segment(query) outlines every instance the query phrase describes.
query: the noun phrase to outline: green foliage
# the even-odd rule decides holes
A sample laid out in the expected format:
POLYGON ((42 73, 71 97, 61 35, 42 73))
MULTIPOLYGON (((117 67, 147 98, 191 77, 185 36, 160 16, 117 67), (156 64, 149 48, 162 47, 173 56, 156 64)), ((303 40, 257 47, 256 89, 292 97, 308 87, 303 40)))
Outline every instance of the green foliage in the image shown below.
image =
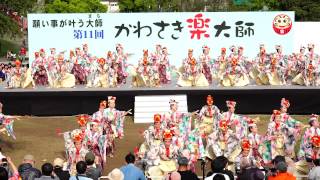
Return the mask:
MULTIPOLYGON (((248 3, 241 7, 245 10, 254 11, 263 10, 265 6, 270 11, 295 11, 295 17, 296 21, 319 21, 320 19, 320 4, 318 0, 250 0, 248 3)), ((233 5, 231 9, 230 8, 231 11, 236 10, 237 10, 238 6, 234 5, 233 5)))
POLYGON ((120 0, 119 3, 119 7, 122 13, 123 12, 150 12, 157 11, 158 5, 158 4, 157 0, 120 0))
POLYGON ((288 0, 286 1, 282 1, 283 7, 283 9, 286 9, 291 11, 295 11, 297 21, 319 21, 320 19, 320 15, 319 13, 320 9, 320 5, 318 0, 288 0))
MULTIPOLYGON (((27 13, 31 11, 36 1, 37 0, 22 0, 24 1, 18 0, 1 0, 0 3, 0 7, 4 8, 5 9, 10 10, 13 12, 17 12, 19 16, 20 15, 26 16, 27 13)), ((0 12, 0 35, 1 37, 6 36, 12 37, 21 36, 22 34, 20 30, 20 28, 16 22, 8 16, 7 16, 6 12, 0 12)))
POLYGON ((5 35, 11 37, 13 37, 17 35, 21 35, 20 29, 17 23, 14 21, 9 17, 5 15, 1 14, 0 15, 0 37, 3 37, 5 35))
POLYGON ((156 11, 161 12, 188 12, 203 11, 204 6, 205 4, 205 0, 120 0, 119 3, 120 11, 123 12, 152 12, 156 11))
POLYGON ((320 5, 319 0, 120 0, 119 2, 120 12, 150 12, 154 11, 163 12, 190 12, 209 11, 213 12, 222 11, 295 11, 297 21, 320 21, 320 5))
POLYGON ((101 1, 99 0, 55 0, 51 1, 47 1, 47 3, 45 6, 45 12, 50 13, 102 13, 107 11, 107 7, 99 2, 101 1))
POLYGON ((13 42, 1 39, 0 40, 0 57, 2 57, 6 56, 7 51, 10 50, 14 53, 18 53, 19 51, 20 46, 17 44, 13 43, 13 42))
POLYGON ((37 1, 38 0, 1 0, 0 2, 0 6, 3 6, 7 8, 8 9, 12 9, 12 10, 17 12, 21 15, 25 15, 24 16, 29 12, 31 11, 37 1))
POLYGON ((261 10, 265 7, 266 7, 271 10, 279 10, 280 4, 279 0, 251 0, 249 3, 249 7, 251 7, 250 11, 251 10, 261 10))

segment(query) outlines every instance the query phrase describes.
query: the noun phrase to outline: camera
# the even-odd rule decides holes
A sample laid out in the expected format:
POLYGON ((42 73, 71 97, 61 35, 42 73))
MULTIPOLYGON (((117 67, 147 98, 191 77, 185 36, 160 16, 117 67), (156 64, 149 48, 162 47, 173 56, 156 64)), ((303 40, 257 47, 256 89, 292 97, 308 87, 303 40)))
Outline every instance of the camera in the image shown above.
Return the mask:
POLYGON ((2 158, 2 160, 0 161, 2 161, 1 165, 2 167, 6 167, 8 164, 8 162, 6 158, 2 158))

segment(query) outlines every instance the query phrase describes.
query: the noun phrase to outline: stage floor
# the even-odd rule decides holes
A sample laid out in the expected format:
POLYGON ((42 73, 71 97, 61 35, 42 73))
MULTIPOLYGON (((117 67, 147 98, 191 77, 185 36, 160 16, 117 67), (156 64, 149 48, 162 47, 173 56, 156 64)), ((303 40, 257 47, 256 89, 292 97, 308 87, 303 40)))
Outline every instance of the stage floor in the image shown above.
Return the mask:
POLYGON ((0 87, 0 100, 4 105, 4 112, 8 114, 21 115, 53 116, 68 115, 87 113, 91 114, 98 110, 99 101, 107 98, 107 96, 117 96, 117 107, 123 110, 134 109, 134 97, 142 95, 163 95, 186 94, 188 102, 188 110, 192 111, 200 109, 206 102, 206 95, 211 94, 214 98, 215 104, 223 111, 227 111, 225 103, 226 100, 233 100, 237 102, 237 112, 244 114, 269 114, 274 109, 280 108, 280 101, 282 97, 289 99, 291 106, 288 112, 296 114, 308 114, 320 112, 320 87, 312 87, 289 85, 291 86, 262 86, 252 85, 241 87, 223 87, 219 86, 199 87, 177 87, 173 84, 162 87, 154 88, 142 88, 130 87, 130 83, 117 88, 87 88, 82 85, 78 85, 74 88, 67 88, 55 89, 44 87, 38 87, 31 89, 6 89, 3 84, 0 87))

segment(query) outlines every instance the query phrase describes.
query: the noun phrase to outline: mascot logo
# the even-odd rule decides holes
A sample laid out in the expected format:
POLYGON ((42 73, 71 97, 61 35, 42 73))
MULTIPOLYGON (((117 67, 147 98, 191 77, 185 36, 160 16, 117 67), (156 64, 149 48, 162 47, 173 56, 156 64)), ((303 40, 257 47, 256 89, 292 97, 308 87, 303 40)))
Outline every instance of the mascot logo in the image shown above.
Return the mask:
POLYGON ((281 15, 278 15, 274 18, 273 23, 273 28, 276 33, 280 35, 284 35, 290 32, 290 31, 292 27, 292 21, 290 17, 288 15, 284 14, 279 14, 281 15))

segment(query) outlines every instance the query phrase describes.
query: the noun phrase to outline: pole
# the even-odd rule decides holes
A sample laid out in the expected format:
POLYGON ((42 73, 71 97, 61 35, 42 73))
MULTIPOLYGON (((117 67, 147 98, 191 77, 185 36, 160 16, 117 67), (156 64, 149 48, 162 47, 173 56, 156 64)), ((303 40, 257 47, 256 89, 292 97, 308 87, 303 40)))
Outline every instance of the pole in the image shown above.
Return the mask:
POLYGON ((205 179, 205 167, 206 161, 202 159, 201 162, 202 174, 203 180, 205 179))

